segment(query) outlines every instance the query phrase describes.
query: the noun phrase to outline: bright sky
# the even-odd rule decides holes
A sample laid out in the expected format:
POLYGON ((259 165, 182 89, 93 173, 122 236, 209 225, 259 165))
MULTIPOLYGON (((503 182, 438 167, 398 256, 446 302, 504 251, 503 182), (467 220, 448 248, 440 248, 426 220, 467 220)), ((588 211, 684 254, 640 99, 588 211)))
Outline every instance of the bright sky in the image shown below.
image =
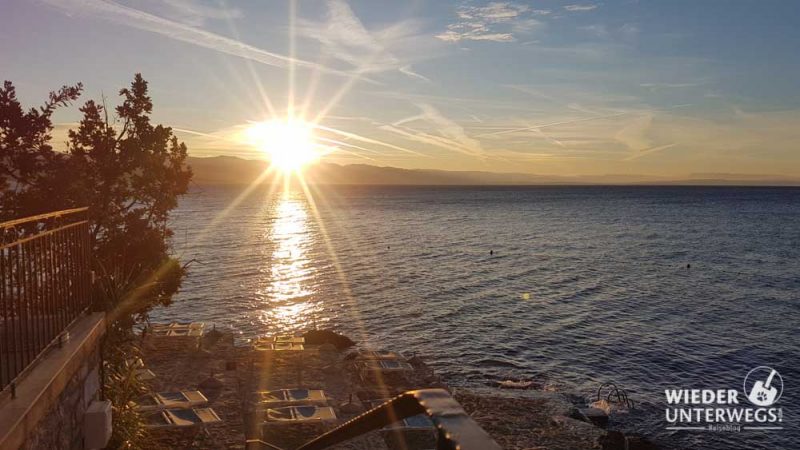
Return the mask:
MULTIPOLYGON (((285 116, 292 103, 295 113, 319 124, 316 134, 337 148, 326 160, 412 168, 505 171, 566 175, 637 174, 672 176, 694 173, 799 174, 800 164, 800 1, 564 1, 548 0, 511 2, 377 1, 292 1, 135 0, 3 0, 0 12, 0 78, 13 80, 25 105, 39 105, 49 90, 81 80, 86 87, 83 100, 106 95, 113 104, 116 92, 141 71, 150 83, 157 121, 174 127, 195 156, 230 155, 254 158, 262 155, 233 139, 251 122, 285 116)), ((57 114, 59 142, 79 117, 76 105, 57 114)))

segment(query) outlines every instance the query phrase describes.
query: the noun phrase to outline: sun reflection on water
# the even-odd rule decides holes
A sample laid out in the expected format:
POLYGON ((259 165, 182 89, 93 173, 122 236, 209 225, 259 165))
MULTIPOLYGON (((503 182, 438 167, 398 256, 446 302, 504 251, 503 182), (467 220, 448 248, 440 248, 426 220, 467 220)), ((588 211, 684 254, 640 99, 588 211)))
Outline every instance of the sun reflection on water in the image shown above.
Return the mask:
POLYGON ((313 258, 314 230, 310 227, 308 205, 304 199, 294 197, 286 192, 270 210, 275 217, 266 237, 273 247, 271 257, 264 261, 271 266, 264 270, 265 276, 265 285, 261 293, 266 303, 262 318, 273 332, 291 332, 314 327, 317 323, 322 306, 314 299, 315 289, 314 281, 315 269, 313 258))

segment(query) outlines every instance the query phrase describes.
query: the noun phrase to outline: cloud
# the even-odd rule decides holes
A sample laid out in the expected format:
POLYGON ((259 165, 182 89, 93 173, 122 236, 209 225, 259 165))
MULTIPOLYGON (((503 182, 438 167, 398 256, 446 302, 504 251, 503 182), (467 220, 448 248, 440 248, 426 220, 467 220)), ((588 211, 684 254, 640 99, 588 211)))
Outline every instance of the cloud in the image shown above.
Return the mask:
POLYGON ((437 38, 447 42, 476 41, 512 42, 516 40, 515 34, 523 34, 531 32, 543 24, 530 16, 537 15, 544 15, 549 14, 549 10, 531 10, 530 6, 508 2, 493 2, 483 6, 461 6, 457 10, 458 21, 447 26, 447 30, 437 35, 437 38))
POLYGON ((608 29, 605 25, 599 24, 592 25, 577 27, 581 30, 588 32, 597 36, 598 37, 604 38, 608 37, 610 33, 609 33, 608 29))
POLYGON ((468 136, 463 127, 454 121, 442 115, 440 111, 429 104, 421 103, 417 105, 421 110, 420 114, 402 119, 388 125, 380 126, 382 130, 397 134, 409 140, 418 142, 465 154, 476 157, 481 157, 485 156, 483 148, 477 140, 468 136), (419 121, 431 126, 436 134, 421 131, 408 126, 407 124, 419 121))
POLYGON ((344 0, 328 0, 326 4, 328 9, 326 20, 322 22, 299 20, 296 30, 299 36, 318 41, 329 56, 353 67, 360 73, 380 72, 397 70, 415 79, 427 79, 411 70, 410 62, 424 59, 429 55, 425 50, 428 46, 419 30, 421 26, 417 20, 403 20, 381 29, 368 30, 349 5, 344 0))
POLYGON ((614 137, 618 141, 633 151, 643 151, 654 145, 648 134, 652 128, 654 113, 646 113, 633 118, 618 131, 614 137))
POLYGON ((704 82, 690 82, 672 83, 652 82, 650 83, 640 83, 639 86, 647 89, 654 92, 662 90, 671 89, 677 89, 698 87, 704 85, 704 82))
POLYGON ((627 23, 623 25, 622 25, 619 30, 622 34, 626 36, 631 37, 638 35, 640 32, 640 28, 636 25, 628 23, 627 23))
POLYGON ((573 4, 564 6, 564 9, 571 12, 577 12, 590 11, 596 9, 598 6, 595 4, 573 4))
POLYGON ((200 3, 195 0, 161 0, 158 4, 163 10, 165 16, 188 25, 199 26, 204 24, 209 20, 220 20, 237 19, 243 17, 241 10, 235 8, 219 7, 204 4, 200 3))
POLYGON ((427 82, 431 82, 432 81, 428 78, 420 74, 415 72, 410 65, 405 65, 407 66, 400 67, 398 70, 402 73, 411 77, 414 78, 427 82))
POLYGON ((653 153, 668 149, 678 145, 677 143, 672 143, 670 144, 662 145, 641 150, 638 151, 632 155, 624 159, 624 161, 629 161, 634 160, 647 155, 653 153))
POLYGON ((346 76, 347 73, 327 68, 318 64, 267 51, 240 41, 158 16, 136 9, 108 1, 98 0, 43 0, 44 2, 65 12, 70 15, 85 13, 118 24, 141 30, 158 34, 176 40, 230 55, 236 56, 266 65, 285 68, 292 64, 302 67, 314 68, 324 72, 346 76))

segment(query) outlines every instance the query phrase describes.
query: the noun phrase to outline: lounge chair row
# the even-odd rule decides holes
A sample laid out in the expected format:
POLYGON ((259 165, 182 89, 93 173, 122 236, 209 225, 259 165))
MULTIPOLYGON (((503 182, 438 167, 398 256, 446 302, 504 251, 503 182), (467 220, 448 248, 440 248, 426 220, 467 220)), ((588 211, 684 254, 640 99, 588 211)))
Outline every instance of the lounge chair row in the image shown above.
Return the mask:
POLYGON ((285 425, 302 423, 335 421, 337 417, 333 408, 327 405, 328 399, 323 390, 309 389, 282 389, 266 391, 258 391, 254 393, 251 405, 254 409, 265 410, 265 423, 281 424, 285 425))
POLYGON ((256 338, 253 342, 253 349, 259 351, 300 351, 305 350, 305 338, 291 335, 278 335, 276 336, 262 337, 256 338))
POLYGON ((270 409, 266 411, 266 422, 282 424, 292 424, 316 422, 328 422, 338 420, 333 408, 329 406, 300 405, 302 406, 293 406, 270 409))
POLYGON ((194 390, 190 391, 166 392, 153 393, 143 396, 136 401, 136 408, 141 412, 168 409, 182 409, 205 405, 209 401, 200 391, 194 390))
POLYGON ((203 336, 204 323, 200 322, 185 323, 177 322, 171 322, 166 324, 153 324, 147 328, 147 333, 153 336, 168 336, 172 337, 177 336, 203 336))
POLYGON ((147 418, 146 426, 150 428, 181 428, 207 425, 223 421, 212 408, 192 408, 190 409, 166 409, 150 415, 147 418))
MULTIPOLYGON (((197 390, 182 390, 184 391, 150 393, 139 398, 135 403, 135 408, 141 412, 146 413, 146 426, 153 429, 172 428, 181 428, 206 425, 222 421, 219 415, 211 408, 206 407, 198 408, 208 403, 207 397, 201 392, 197 390)), ((133 370, 137 378, 144 381, 156 379, 155 373, 145 367, 141 360, 135 361, 137 368, 133 370)))

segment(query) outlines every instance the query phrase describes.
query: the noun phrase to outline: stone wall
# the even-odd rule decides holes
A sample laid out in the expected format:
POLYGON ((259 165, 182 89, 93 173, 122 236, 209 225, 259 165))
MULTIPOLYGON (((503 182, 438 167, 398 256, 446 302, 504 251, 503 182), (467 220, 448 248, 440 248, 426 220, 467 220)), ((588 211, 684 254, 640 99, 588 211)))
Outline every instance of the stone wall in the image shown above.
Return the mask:
POLYGON ((21 449, 61 449, 78 450, 83 449, 83 432, 84 414, 91 401, 99 399, 100 389, 100 354, 98 346, 82 363, 80 367, 68 382, 58 399, 37 425, 36 429, 29 436, 21 449))

